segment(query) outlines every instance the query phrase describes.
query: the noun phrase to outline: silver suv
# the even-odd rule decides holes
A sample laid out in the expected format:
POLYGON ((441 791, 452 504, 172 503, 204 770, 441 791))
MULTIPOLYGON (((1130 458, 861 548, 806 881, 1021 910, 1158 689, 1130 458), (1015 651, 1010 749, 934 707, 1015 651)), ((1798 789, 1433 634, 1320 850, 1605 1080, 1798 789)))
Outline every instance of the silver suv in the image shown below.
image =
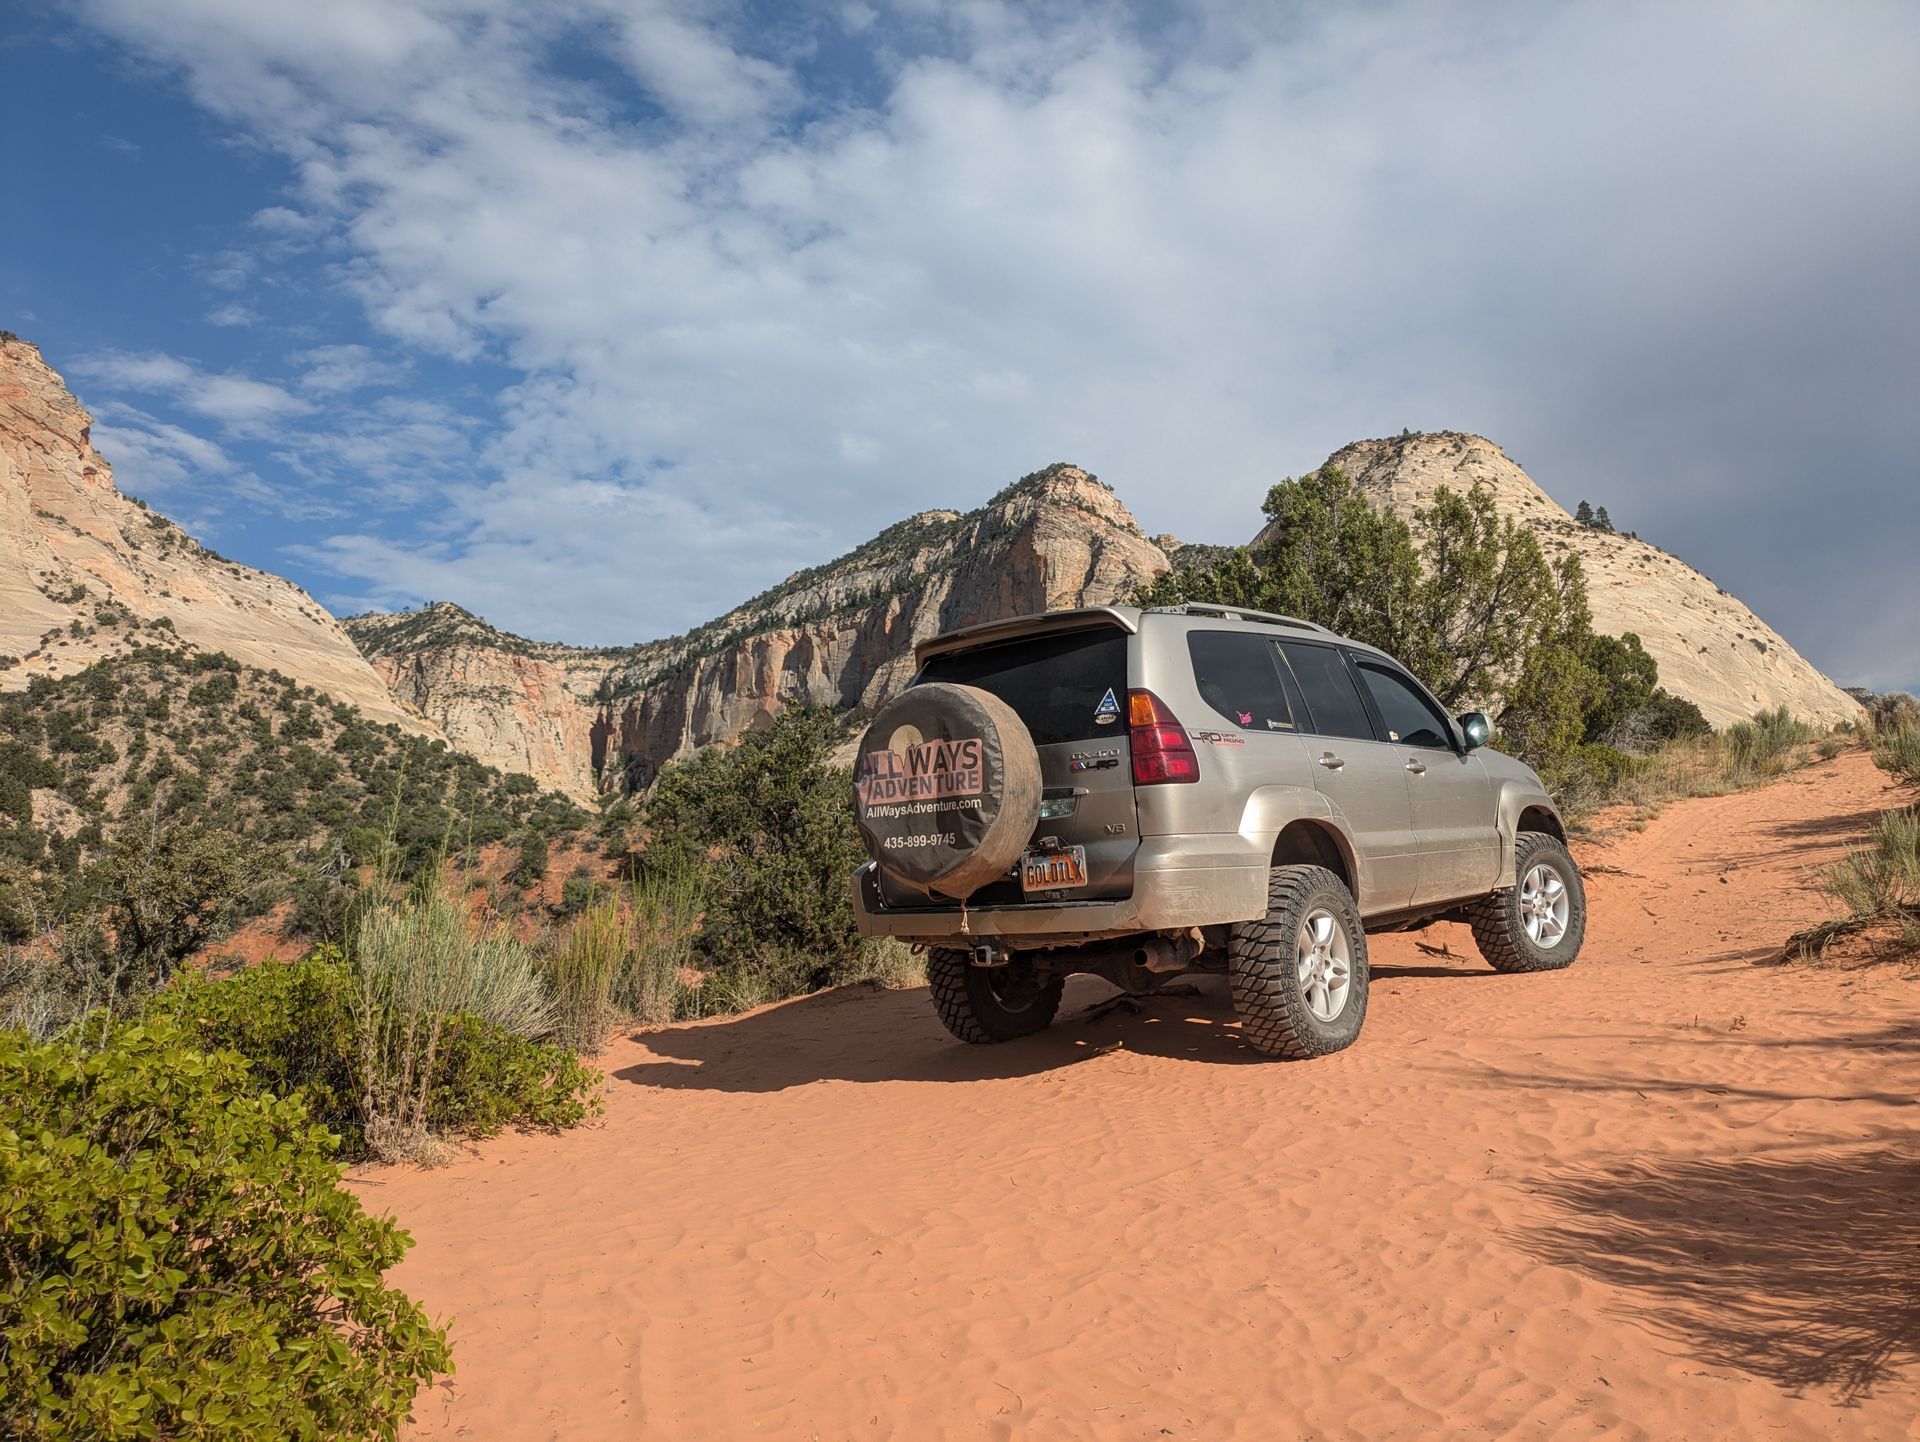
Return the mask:
POLYGON ((1504 973, 1562 969, 1575 959, 1584 934, 1585 895, 1555 806, 1530 768, 1486 747, 1491 725, 1479 711, 1453 718, 1390 656, 1294 618, 1194 603, 1169 609, 1101 607, 1017 618, 951 632, 920 645, 914 682, 875 716, 856 757, 856 814, 872 860, 853 877, 860 931, 925 945, 934 1003, 947 1029, 967 1043, 1001 1042, 1042 1030, 1055 1016, 1066 975, 1090 971, 1137 995, 1184 971, 1225 972, 1246 1037, 1264 1053, 1298 1059, 1343 1049, 1359 1035, 1368 1001, 1367 935, 1447 918, 1468 921, 1484 959, 1504 973))

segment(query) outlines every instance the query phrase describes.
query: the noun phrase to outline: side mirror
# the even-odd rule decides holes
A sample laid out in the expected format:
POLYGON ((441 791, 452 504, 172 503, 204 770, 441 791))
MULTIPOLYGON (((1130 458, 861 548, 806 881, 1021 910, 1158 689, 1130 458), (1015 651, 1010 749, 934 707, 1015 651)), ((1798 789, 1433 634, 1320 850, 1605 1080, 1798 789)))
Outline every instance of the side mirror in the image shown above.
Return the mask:
POLYGON ((1463 733, 1467 750, 1470 751, 1487 745, 1491 736, 1491 722, 1484 712, 1475 711, 1461 715, 1457 719, 1463 733))

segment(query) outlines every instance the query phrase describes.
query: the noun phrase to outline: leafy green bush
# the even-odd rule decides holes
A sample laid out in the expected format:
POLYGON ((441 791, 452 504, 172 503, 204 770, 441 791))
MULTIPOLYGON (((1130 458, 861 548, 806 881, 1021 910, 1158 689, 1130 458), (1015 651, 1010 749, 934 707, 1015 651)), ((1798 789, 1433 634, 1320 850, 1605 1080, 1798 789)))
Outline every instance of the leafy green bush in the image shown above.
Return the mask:
POLYGON ((767 728, 750 733, 732 748, 711 747, 664 770, 645 813, 654 837, 642 859, 642 871, 662 868, 706 877, 706 911, 698 945, 707 956, 736 965, 775 967, 778 959, 797 953, 813 957, 812 985, 825 984, 836 962, 852 955, 859 943, 846 879, 866 857, 851 815, 851 773, 828 760, 842 737, 841 723, 824 708, 787 707, 767 728))
POLYGON ((536 832, 528 836, 520 848, 517 863, 509 878, 513 885, 523 889, 531 886, 544 878, 549 862, 549 847, 545 837, 536 832))
POLYGON ((1656 688, 1646 706, 1642 708, 1638 718, 1643 724, 1645 741, 1651 743, 1706 737, 1713 730, 1698 706, 1691 701, 1675 696, 1661 688, 1656 688))
POLYGON ((355 1082, 352 998, 356 990, 351 968, 338 948, 323 948, 304 959, 286 964, 263 963, 222 979, 188 972, 150 1001, 147 1015, 166 1018, 182 1026, 194 1045, 205 1051, 232 1050, 248 1060, 250 1089, 283 1097, 303 1093, 310 1114, 341 1135, 347 1156, 364 1154, 355 1082))
POLYGON ((561 1129, 573 1127, 600 1110, 602 1102, 595 1092, 602 1076, 562 1045, 527 1040, 479 1018, 459 1015, 448 1022, 435 1063, 426 1116, 429 1129, 438 1135, 492 1136, 508 1125, 561 1129))
MULTIPOLYGON (((149 1011, 180 1024, 202 1049, 228 1048, 250 1061, 253 1088, 278 1095, 302 1094, 311 1114, 341 1136, 343 1155, 356 1158, 375 1154, 367 1139, 368 1116, 383 1117, 380 1092, 372 1094, 373 1113, 362 1077, 361 982, 351 961, 337 948, 323 948, 301 962, 253 966, 226 978, 184 977, 153 1000, 149 1011)), ((591 1094, 600 1078, 563 1047, 524 1038, 478 1016, 456 1015, 442 1018, 429 1072, 420 1088, 424 1134, 487 1136, 509 1125, 567 1127, 582 1121, 597 1105, 591 1094)))
POLYGON ((571 876, 563 884, 559 913, 565 917, 575 917, 585 912, 594 901, 596 887, 589 876, 571 876))
POLYGON ((164 1022, 111 1030, 90 1053, 68 1043, 33 1043, 19 1033, 0 1033, 0 1433, 23 1439, 302 1437, 394 1437, 420 1385, 452 1367, 445 1334, 382 1277, 412 1243, 390 1220, 371 1218, 339 1183, 333 1140, 299 1099, 257 1094, 241 1057, 191 1049, 178 1027, 164 1022))

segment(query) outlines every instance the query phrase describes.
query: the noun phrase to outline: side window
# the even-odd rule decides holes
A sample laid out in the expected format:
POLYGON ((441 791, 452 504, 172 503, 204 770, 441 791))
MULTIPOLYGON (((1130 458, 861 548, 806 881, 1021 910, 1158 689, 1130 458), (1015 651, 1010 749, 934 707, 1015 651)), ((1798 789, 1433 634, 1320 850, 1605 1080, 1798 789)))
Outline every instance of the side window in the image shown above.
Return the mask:
POLYGON ((1293 732, 1296 724, 1282 687, 1271 640, 1255 634, 1218 631, 1193 631, 1188 634, 1188 645, 1198 694, 1217 712, 1240 728, 1254 731, 1293 732))
POLYGON ((1331 647, 1305 643, 1280 642, 1279 647, 1290 666, 1310 713, 1311 729, 1322 735, 1374 741, 1373 729, 1344 658, 1331 647))
POLYGON ((1424 696, 1402 676, 1391 669, 1362 661, 1358 668, 1386 728, 1385 740, 1409 746, 1450 750, 1451 744, 1445 719, 1438 714, 1424 696))

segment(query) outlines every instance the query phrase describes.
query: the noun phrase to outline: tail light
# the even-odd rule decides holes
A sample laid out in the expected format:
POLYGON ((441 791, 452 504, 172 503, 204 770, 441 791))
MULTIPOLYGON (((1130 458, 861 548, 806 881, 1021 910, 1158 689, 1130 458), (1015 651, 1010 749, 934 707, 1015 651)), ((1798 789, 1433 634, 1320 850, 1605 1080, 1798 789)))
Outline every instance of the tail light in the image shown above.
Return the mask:
POLYGON ((1133 690, 1128 693, 1128 704, 1133 782, 1136 786, 1175 783, 1191 783, 1200 780, 1197 755, 1185 729, 1167 707, 1149 690, 1133 690))

